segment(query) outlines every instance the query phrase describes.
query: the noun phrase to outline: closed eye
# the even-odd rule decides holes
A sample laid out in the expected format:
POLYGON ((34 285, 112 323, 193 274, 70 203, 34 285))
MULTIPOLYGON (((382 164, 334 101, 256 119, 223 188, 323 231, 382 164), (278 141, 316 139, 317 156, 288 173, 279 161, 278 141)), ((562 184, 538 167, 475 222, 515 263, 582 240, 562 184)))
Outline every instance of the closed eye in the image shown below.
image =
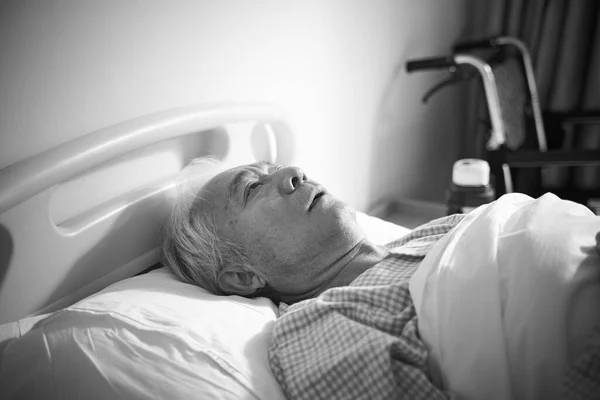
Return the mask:
POLYGON ((244 195, 244 199, 247 200, 255 189, 257 189, 262 183, 258 181, 255 181, 250 184, 246 186, 246 189, 244 195))

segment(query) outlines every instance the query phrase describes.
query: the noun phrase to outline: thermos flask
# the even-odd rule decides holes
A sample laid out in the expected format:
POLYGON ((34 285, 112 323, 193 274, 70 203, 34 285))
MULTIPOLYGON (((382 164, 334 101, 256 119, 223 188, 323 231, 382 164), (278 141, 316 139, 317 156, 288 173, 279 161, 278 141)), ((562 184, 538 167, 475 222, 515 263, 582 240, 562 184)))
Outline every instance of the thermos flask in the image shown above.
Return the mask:
POLYGON ((490 169, 489 165, 486 161, 472 158, 457 160, 453 165, 452 178, 452 182, 447 193, 447 211, 448 215, 459 213, 467 213, 484 204, 492 202, 495 198, 495 192, 490 182, 490 169))

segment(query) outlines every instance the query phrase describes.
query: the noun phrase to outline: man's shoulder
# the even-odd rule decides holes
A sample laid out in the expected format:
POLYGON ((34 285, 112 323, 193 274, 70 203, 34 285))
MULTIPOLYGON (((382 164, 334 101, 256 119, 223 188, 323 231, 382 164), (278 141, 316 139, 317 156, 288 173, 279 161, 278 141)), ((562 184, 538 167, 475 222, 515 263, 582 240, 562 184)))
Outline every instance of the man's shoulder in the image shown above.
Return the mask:
POLYGON ((430 250, 436 243, 456 226, 463 218, 464 214, 456 214, 449 216, 440 218, 429 222, 418 227, 406 235, 386 245, 389 253, 385 258, 355 279, 350 286, 378 286, 395 285, 402 282, 408 281, 430 250))
POLYGON ((433 220, 414 229, 412 231, 398 239, 387 244, 386 247, 393 253, 408 249, 412 246, 417 248, 426 247, 428 243, 437 241, 442 236, 443 236, 449 232, 462 221, 466 214, 454 214, 449 216, 443 217, 433 220))

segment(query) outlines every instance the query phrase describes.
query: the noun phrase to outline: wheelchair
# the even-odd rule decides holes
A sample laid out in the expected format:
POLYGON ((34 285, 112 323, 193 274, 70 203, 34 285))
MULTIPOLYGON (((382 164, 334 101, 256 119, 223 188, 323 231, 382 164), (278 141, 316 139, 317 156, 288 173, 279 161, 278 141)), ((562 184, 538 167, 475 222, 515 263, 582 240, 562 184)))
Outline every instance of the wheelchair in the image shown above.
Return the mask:
POLYGON ((485 95, 487 109, 485 146, 482 157, 490 164, 490 174, 497 196, 517 191, 536 197, 550 190, 563 198, 587 205, 600 216, 600 187, 589 189, 576 187, 571 180, 564 187, 547 189, 542 178, 543 170, 553 166, 571 167, 576 166, 600 165, 600 149, 561 149, 560 137, 564 135, 565 130, 587 124, 600 124, 600 110, 568 113, 541 112, 531 56, 525 44, 521 40, 511 37, 499 36, 477 41, 458 43, 450 55, 408 60, 405 65, 407 73, 445 69, 451 75, 423 96, 424 104, 435 93, 450 84, 478 79, 485 95), (547 127, 552 133, 549 140, 546 134, 547 127))

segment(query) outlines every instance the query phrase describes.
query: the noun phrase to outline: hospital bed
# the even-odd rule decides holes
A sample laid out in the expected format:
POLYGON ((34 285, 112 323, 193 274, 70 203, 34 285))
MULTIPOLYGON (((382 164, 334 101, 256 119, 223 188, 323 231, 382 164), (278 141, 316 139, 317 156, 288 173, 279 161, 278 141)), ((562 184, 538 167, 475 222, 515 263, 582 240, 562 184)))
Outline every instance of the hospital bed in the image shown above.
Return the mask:
MULTIPOLYGON (((180 281, 159 263, 159 231, 173 204, 181 169, 195 158, 211 156, 230 166, 263 160, 294 164, 294 128, 284 109, 268 104, 222 104, 207 106, 191 106, 147 115, 93 132, 0 170, 0 398, 252 399, 283 400, 285 394, 272 373, 267 355, 279 309, 267 298, 246 299, 236 296, 215 296, 198 287, 180 281)), ((600 354, 600 322, 596 308, 600 301, 600 261, 594 236, 600 231, 600 219, 583 206, 546 195, 536 200, 521 194, 509 194, 468 214, 432 248, 410 280, 410 291, 419 322, 419 335, 431 352, 431 369, 435 383, 470 399, 550 398, 560 387, 560 378, 552 381, 556 388, 548 389, 545 374, 561 377, 563 366, 587 356, 600 354), (592 342, 586 344, 592 328, 597 330, 592 342)), ((373 242, 384 244, 408 234, 406 228, 358 212, 357 219, 373 242)), ((599 376, 591 370, 567 389, 577 389, 590 377, 590 388, 579 399, 600 392, 599 376)))
MULTIPOLYGON (((0 398, 30 398, 283 399, 283 394, 268 366, 267 349, 278 308, 266 298, 246 299, 236 296, 215 296, 199 288, 182 282, 159 263, 159 231, 174 201, 178 172, 194 158, 210 156, 232 166, 265 159, 288 165, 294 161, 294 136, 287 112, 271 104, 219 104, 174 109, 143 116, 96 131, 0 170, 0 371, 0 398)), ((357 218, 371 239, 382 245, 407 233, 406 228, 358 212, 357 218)))

